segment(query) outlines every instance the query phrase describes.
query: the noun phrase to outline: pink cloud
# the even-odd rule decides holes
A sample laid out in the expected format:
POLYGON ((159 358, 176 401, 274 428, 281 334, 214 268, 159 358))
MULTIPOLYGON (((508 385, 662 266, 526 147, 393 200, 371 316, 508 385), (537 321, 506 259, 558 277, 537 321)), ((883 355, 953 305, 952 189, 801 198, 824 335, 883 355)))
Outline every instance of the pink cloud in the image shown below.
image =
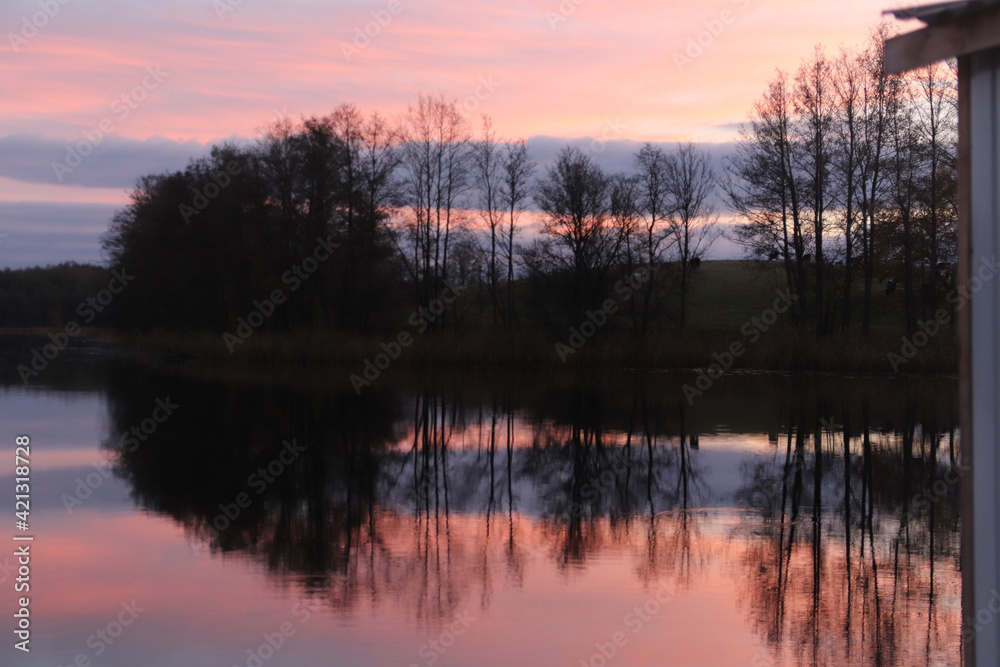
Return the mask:
POLYGON ((8 85, 0 95, 6 110, 0 129, 52 134, 93 126, 111 113, 111 102, 141 85, 146 67, 159 65, 170 76, 117 125, 121 137, 144 138, 153 135, 207 141, 233 135, 252 135, 279 108, 294 114, 320 114, 345 101, 390 113, 402 111, 418 92, 439 92, 461 100, 473 94, 483 76, 502 82, 476 109, 495 115, 497 128, 510 136, 594 134, 610 118, 621 115, 630 125, 630 138, 706 137, 713 125, 741 119, 777 65, 791 69, 817 43, 857 43, 878 20, 883 1, 858 0, 832 5, 801 4, 783 0, 725 0, 693 4, 638 2, 624 6, 587 0, 496 4, 399 0, 398 13, 390 14, 387 3, 294 3, 280 8, 245 1, 219 19, 210 3, 182 2, 159 14, 112 2, 68 7, 20 53, 0 65, 8 85), (718 22, 724 11, 732 18, 691 63, 679 70, 674 57, 718 22), (367 27, 370 35, 353 43, 358 31, 367 27))

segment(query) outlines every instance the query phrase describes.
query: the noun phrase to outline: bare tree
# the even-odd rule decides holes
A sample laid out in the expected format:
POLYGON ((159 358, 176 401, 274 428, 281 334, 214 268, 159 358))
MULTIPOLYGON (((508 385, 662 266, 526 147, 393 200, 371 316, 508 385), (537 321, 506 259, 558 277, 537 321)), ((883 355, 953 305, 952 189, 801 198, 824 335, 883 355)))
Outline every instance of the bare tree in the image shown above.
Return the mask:
MULTIPOLYGON (((610 177, 609 194, 610 213, 612 224, 622 239, 622 250, 621 255, 627 275, 633 275, 636 264, 643 261, 640 250, 644 237, 641 229, 643 218, 642 185, 639 176, 620 173, 610 177)), ((644 336, 647 322, 647 312, 637 313, 634 299, 629 299, 630 311, 634 327, 644 336)))
POLYGON ((361 259, 361 268, 358 287, 361 330, 368 330, 371 326, 372 312, 377 309, 377 298, 384 298, 372 270, 384 256, 392 231, 387 224, 393 210, 401 201, 400 186, 395 174, 401 160, 399 132, 385 119, 374 111, 362 124, 357 142, 358 175, 360 182, 358 187, 361 203, 361 216, 357 231, 358 254, 361 259))
POLYGON ((843 208, 844 266, 842 328, 847 329, 851 324, 855 240, 858 211, 858 196, 861 174, 861 154, 863 146, 863 74, 862 63, 854 53, 844 50, 835 64, 833 82, 837 100, 836 117, 834 125, 833 172, 833 181, 840 193, 840 202, 843 208))
POLYGON ((449 246, 454 229, 460 222, 460 200, 469 188, 470 135, 467 125, 455 102, 446 102, 442 96, 430 97, 421 95, 416 106, 410 106, 404 120, 404 146, 402 163, 407 174, 406 185, 408 205, 412 218, 409 228, 412 256, 400 253, 413 280, 417 305, 427 305, 443 287, 448 278, 449 246))
POLYGON ((693 263, 700 263, 701 257, 707 252, 718 236, 716 229, 718 218, 710 199, 716 185, 716 178, 707 152, 700 151, 691 143, 679 144, 677 152, 667 157, 666 176, 665 184, 671 206, 668 218, 670 233, 673 237, 674 254, 679 265, 679 295, 680 301, 678 324, 681 328, 685 327, 687 316, 687 306, 693 263))
POLYGON ((503 221, 505 211, 501 197, 501 192, 503 177, 501 147, 496 140, 496 135, 492 128, 492 120, 484 115, 482 136, 473 149, 473 163, 479 198, 479 211, 489 230, 489 240, 487 280, 491 304, 492 323, 495 328, 498 324, 500 317, 497 262, 500 227, 503 221))
POLYGON ((859 158, 860 178, 859 187, 860 225, 864 279, 861 328, 863 336, 867 336, 870 330, 872 296, 878 246, 877 221, 886 202, 888 182, 887 156, 889 151, 889 117, 899 90, 896 77, 887 73, 884 64, 884 42, 891 34, 888 25, 883 23, 870 34, 867 46, 859 53, 858 58, 862 72, 862 105, 861 110, 862 140, 859 158))
MULTIPOLYGON (((920 146, 914 107, 907 102, 903 95, 897 95, 889 111, 888 133, 892 154, 890 162, 890 197, 893 205, 884 218, 891 226, 886 232, 885 239, 897 247, 887 248, 886 256, 895 256, 896 263, 900 264, 903 272, 905 321, 908 334, 916 331, 916 294, 914 289, 915 233, 914 227, 919 185, 920 146)), ((903 86, 907 84, 905 79, 895 79, 896 85, 903 86)))
POLYGON ((545 236, 536 253, 550 269, 561 274, 570 281, 568 306, 573 314, 581 312, 599 299, 608 282, 609 271, 617 261, 623 238, 610 222, 609 179, 591 158, 576 148, 565 148, 560 152, 556 161, 538 187, 536 202, 546 217, 542 230, 545 236))
POLYGON ((640 245, 643 249, 649 273, 649 279, 644 287, 641 314, 640 335, 644 340, 648 326, 653 296, 657 287, 657 264, 662 262, 663 254, 672 237, 667 221, 669 212, 672 205, 671 194, 668 189, 668 178, 669 162, 663 149, 646 142, 635 156, 634 163, 636 168, 642 218, 642 236, 640 245))
POLYGON ((804 175, 806 205, 812 219, 815 262, 814 270, 815 280, 814 298, 817 335, 822 336, 829 332, 833 317, 833 309, 826 291, 826 258, 824 250, 824 240, 828 228, 827 213, 833 206, 830 190, 831 146, 831 127, 833 123, 834 97, 831 82, 831 66, 821 47, 817 47, 812 58, 801 65, 795 80, 795 100, 797 139, 793 144, 797 166, 804 175))
POLYGON ((925 174, 923 178, 921 204, 925 212, 922 216, 924 255, 926 298, 922 299, 923 316, 937 308, 939 272, 937 268, 942 256, 942 241, 948 234, 943 234, 956 220, 948 201, 948 192, 955 179, 957 138, 957 78, 946 64, 936 63, 917 70, 913 104, 916 110, 917 127, 923 148, 925 174))
POLYGON ((520 217, 533 195, 532 179, 537 165, 530 159, 525 142, 521 140, 506 143, 501 161, 500 201, 505 212, 505 219, 503 232, 507 265, 507 320, 509 324, 515 323, 517 319, 514 302, 514 277, 515 238, 517 231, 520 217))
MULTIPOLYGON (((729 177, 724 184, 726 200, 747 221, 735 230, 734 240, 743 246, 747 255, 760 259, 780 259, 788 286, 796 296, 805 294, 805 257, 810 252, 811 238, 803 223, 802 184, 793 164, 793 139, 791 133, 794 116, 786 74, 779 70, 762 97, 755 105, 748 123, 741 126, 739 139, 727 169, 729 177)), ((798 320, 801 315, 800 299, 795 299, 792 308, 793 316, 798 320)))

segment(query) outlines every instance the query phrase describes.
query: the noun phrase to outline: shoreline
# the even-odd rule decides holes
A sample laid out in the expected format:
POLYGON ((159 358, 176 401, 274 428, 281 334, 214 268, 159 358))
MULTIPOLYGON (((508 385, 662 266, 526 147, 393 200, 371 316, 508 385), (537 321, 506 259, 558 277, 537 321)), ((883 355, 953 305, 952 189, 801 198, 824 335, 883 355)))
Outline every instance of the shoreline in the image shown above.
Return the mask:
MULTIPOLYGON (((868 376, 917 375, 956 376, 958 351, 951 333, 931 339, 909 357, 899 356, 907 337, 880 332, 863 339, 856 335, 839 333, 817 340, 812 333, 780 328, 764 334, 751 343, 737 332, 701 331, 667 331, 650 335, 642 347, 632 330, 601 331, 571 349, 563 337, 537 330, 498 332, 476 330, 428 332, 400 346, 394 334, 359 335, 310 330, 287 333, 257 333, 230 353, 220 333, 159 331, 144 335, 116 333, 110 330, 91 330, 66 351, 104 351, 142 360, 165 362, 196 360, 218 363, 271 363, 285 365, 320 364, 370 376, 391 366, 405 366, 418 369, 567 369, 657 371, 692 371, 710 369, 727 373, 850 373, 868 376)), ((51 343, 44 328, 0 329, 0 352, 16 357, 18 365, 31 358, 32 351, 51 343)))

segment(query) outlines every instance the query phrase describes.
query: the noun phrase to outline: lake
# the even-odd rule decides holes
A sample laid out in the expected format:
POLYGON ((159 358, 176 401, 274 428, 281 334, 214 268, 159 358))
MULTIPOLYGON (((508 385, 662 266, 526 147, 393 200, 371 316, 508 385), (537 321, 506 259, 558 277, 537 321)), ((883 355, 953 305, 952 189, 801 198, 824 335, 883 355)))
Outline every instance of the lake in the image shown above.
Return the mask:
MULTIPOLYGON (((28 388, 13 374, 4 375, 0 414, 6 451, 0 462, 8 502, 14 493, 16 435, 31 437, 30 655, 16 650, 8 629, 3 663, 25 665, 452 666, 959 665, 962 650, 957 383, 951 379, 729 374, 689 401, 682 388, 695 382, 694 373, 421 372, 392 368, 357 396, 343 370, 255 365, 225 368, 186 363, 154 368, 96 357, 62 358, 28 388)), ((3 613, 13 629, 15 557, 10 547, 0 557, 3 613)))

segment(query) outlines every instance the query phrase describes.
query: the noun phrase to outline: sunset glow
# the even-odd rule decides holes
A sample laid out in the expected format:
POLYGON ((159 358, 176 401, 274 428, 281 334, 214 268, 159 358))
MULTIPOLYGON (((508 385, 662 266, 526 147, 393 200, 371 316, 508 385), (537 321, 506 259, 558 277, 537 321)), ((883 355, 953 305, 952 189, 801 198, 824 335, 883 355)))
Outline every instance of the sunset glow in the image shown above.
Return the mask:
MULTIPOLYGON (((457 101, 474 129, 478 129, 481 114, 490 114, 501 137, 595 138, 607 141, 729 141, 776 68, 793 69, 820 42, 833 54, 843 45, 858 45, 878 22, 885 3, 855 0, 834 5, 771 0, 721 0, 696 4, 637 2, 626 6, 583 0, 508 3, 324 2, 309 0, 278 4, 249 0, 186 0, 154 9, 109 0, 93 3, 54 3, 47 15, 35 1, 17 0, 0 9, 6 53, 0 62, 4 114, 0 117, 0 202, 82 202, 121 205, 138 176, 179 168, 217 141, 252 138, 277 117, 322 115, 344 102, 393 117, 404 112, 420 93, 438 93, 457 101), (70 172, 57 168, 82 141, 88 155, 70 172)), ((98 261, 97 238, 92 235, 89 252, 55 247, 43 255, 50 261, 98 261)), ((1 211, 5 232, 32 227, 25 216, 1 211)), ((24 264, 7 253, 0 265, 24 264)), ((35 256, 40 249, 26 244, 23 252, 35 256)))

